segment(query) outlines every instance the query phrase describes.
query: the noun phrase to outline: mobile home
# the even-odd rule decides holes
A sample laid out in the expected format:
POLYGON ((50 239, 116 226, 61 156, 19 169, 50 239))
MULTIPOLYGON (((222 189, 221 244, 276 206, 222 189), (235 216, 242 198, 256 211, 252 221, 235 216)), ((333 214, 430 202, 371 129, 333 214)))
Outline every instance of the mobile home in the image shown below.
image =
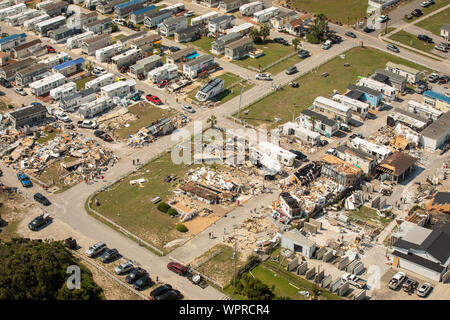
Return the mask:
POLYGON ((114 83, 115 81, 116 76, 112 73, 109 73, 102 75, 90 81, 85 84, 85 89, 87 89, 91 88, 95 91, 99 90, 101 87, 114 83))
POLYGON ((412 113, 417 114, 427 119, 437 120, 440 116, 442 116, 443 112, 432 107, 427 105, 422 104, 412 100, 408 101, 408 111, 412 113))
POLYGON ((276 7, 271 7, 254 13, 253 18, 254 21, 258 23, 263 23, 268 22, 271 18, 276 16, 279 14, 280 10, 276 7))
POLYGON ((262 11, 263 9, 263 3, 259 1, 255 1, 257 2, 253 2, 242 5, 239 9, 240 13, 245 16, 250 16, 254 14, 256 12, 262 11))
POLYGON ((113 12, 115 6, 122 3, 124 1, 120 0, 99 0, 98 2, 97 0, 96 11, 103 14, 108 14, 113 12))
POLYGON ((60 86, 65 83, 66 79, 67 78, 63 75, 59 73, 54 73, 52 75, 29 84, 30 90, 32 94, 36 96, 40 96, 50 92, 52 89, 60 86))
POLYGON ((33 31, 34 30, 37 23, 50 19, 50 16, 46 14, 42 14, 42 15, 34 17, 34 18, 24 21, 23 25, 25 29, 29 31, 33 31))
POLYGON ((302 126, 297 123, 292 122, 288 122, 283 125, 283 134, 290 136, 294 136, 299 139, 307 143, 312 146, 315 146, 319 144, 320 140, 320 134, 316 132, 314 132, 302 126))
POLYGON ((119 53, 122 49, 122 45, 117 43, 100 49, 95 52, 96 61, 100 62, 104 62, 109 60, 111 58, 119 53))
POLYGON ((27 67, 16 72, 15 77, 15 82, 17 86, 22 87, 26 86, 27 84, 37 80, 37 79, 34 78, 48 71, 49 69, 47 65, 40 63, 36 63, 27 67))
POLYGON ((59 107, 64 111, 68 111, 72 112, 82 105, 84 105, 95 100, 96 98, 95 92, 91 87, 90 89, 86 89, 82 91, 77 92, 69 96, 60 99, 59 103, 59 107))
POLYGON ((367 118, 370 107, 368 103, 354 99, 353 99, 349 97, 337 94, 336 94, 332 96, 333 100, 337 101, 347 106, 352 108, 353 112, 360 114, 363 118, 367 118))
POLYGON ((26 39, 26 35, 27 34, 24 33, 20 34, 13 34, 4 38, 0 39, 0 50, 3 51, 13 48, 21 44, 25 43, 26 39))
POLYGON ((178 68, 176 65, 172 64, 166 64, 162 66, 154 69, 149 72, 148 75, 149 80, 155 83, 165 80, 171 80, 177 77, 178 77, 178 68))
POLYGON ((388 148, 384 146, 382 146, 357 137, 352 140, 351 141, 352 146, 355 148, 360 149, 372 155, 376 156, 379 160, 383 160, 391 154, 392 154, 392 151, 388 148))
POLYGON ((156 27, 161 24, 167 19, 168 19, 173 16, 172 15, 170 11, 151 11, 144 19, 144 26, 151 29, 152 28, 156 27))
POLYGON ((138 61, 135 64, 130 67, 130 73, 136 76, 145 76, 151 70, 162 65, 162 60, 160 56, 158 55, 152 55, 148 57, 138 61))
POLYGON ((64 52, 61 52, 57 54, 45 59, 38 61, 41 63, 45 64, 50 68, 51 68, 62 63, 71 59, 71 58, 68 54, 64 52))
POLYGON ((127 2, 116 5, 114 9, 114 13, 116 17, 122 18, 126 17, 132 13, 133 12, 139 10, 143 8, 146 1, 147 0, 133 0, 127 2))
POLYGON ((334 120, 339 120, 347 124, 351 118, 352 109, 353 108, 333 100, 320 96, 315 99, 313 103, 313 107, 314 111, 319 112, 334 120))
POLYGON ((143 23, 144 20, 146 16, 150 14, 152 11, 157 10, 157 6, 153 5, 147 7, 145 7, 139 10, 133 12, 130 17, 130 21, 135 24, 138 24, 143 23))
POLYGON ((40 22, 35 25, 35 32, 39 33, 41 37, 42 36, 47 36, 48 32, 48 31, 57 29, 58 28, 66 24, 66 18, 63 16, 56 16, 56 17, 43 21, 40 22))
POLYGON ((248 22, 243 24, 235 26, 231 28, 226 30, 226 34, 234 33, 238 33, 242 35, 248 34, 254 27, 254 24, 248 22))
POLYGON ((357 83, 357 85, 367 87, 372 89, 378 91, 382 92, 383 96, 383 99, 387 101, 393 101, 396 99, 396 95, 397 89, 384 83, 368 78, 361 78, 357 83))
POLYGON ((80 107, 79 109, 79 113, 85 117, 88 118, 93 117, 105 111, 114 107, 115 105, 113 99, 103 96, 87 104, 80 107))
POLYGON ((183 16, 177 16, 179 17, 174 17, 166 19, 159 27, 159 33, 164 36, 168 37, 174 35, 174 33, 178 31, 186 28, 188 23, 187 21, 187 17, 183 16))
POLYGON ((123 81, 119 81, 103 87, 101 89, 101 95, 105 97, 113 98, 118 97, 123 97, 127 95, 131 92, 134 91, 136 83, 135 80, 131 79, 129 80, 123 81))
POLYGON ((85 62, 84 58, 81 57, 74 60, 70 60, 62 63, 53 67, 53 72, 58 72, 66 76, 68 76, 76 73, 81 71, 83 68, 85 62))
POLYGON ((96 36, 86 39, 82 41, 81 49, 82 53, 89 55, 89 56, 94 55, 97 50, 105 47, 109 45, 110 44, 110 40, 111 38, 109 34, 101 34, 96 36))
POLYGON ((208 100, 212 98, 223 91, 224 89, 224 80, 219 78, 214 78, 200 88, 195 97, 198 101, 203 102, 208 100))
POLYGON ((113 64, 115 64, 118 69, 119 69, 123 66, 129 66, 133 64, 137 61, 142 58, 142 50, 137 48, 132 48, 134 49, 130 49, 127 51, 118 55, 112 57, 111 59, 113 64))
POLYGON ((207 13, 198 17, 193 18, 191 21, 191 25, 203 24, 207 24, 213 19, 219 16, 219 13, 215 12, 211 12, 207 13))
POLYGON ((26 9, 27 11, 27 7, 24 3, 20 3, 0 10, 0 21, 2 21, 6 19, 7 17, 12 16, 25 11, 26 9))
POLYGON ((166 7, 161 9, 161 11, 168 11, 172 13, 170 14, 176 14, 185 10, 185 6, 184 3, 176 3, 176 4, 169 6, 166 7))
POLYGON ((24 11, 15 15, 7 17, 5 20, 10 26, 19 26, 23 24, 26 21, 42 14, 40 11, 34 9, 31 9, 24 11))
POLYGON ((287 166, 292 166, 296 157, 296 155, 289 151, 269 142, 265 141, 262 141, 254 148, 264 153, 270 157, 271 159, 279 162, 287 166))
POLYGON ((50 91, 50 97, 54 99, 55 100, 59 100, 62 98, 70 96, 77 92, 76 87, 77 89, 76 83, 74 82, 69 82, 62 85, 51 90, 50 91))
POLYGON ((82 42, 87 39, 92 38, 94 35, 94 33, 90 31, 88 31, 74 36, 67 39, 66 43, 66 47, 69 49, 73 49, 81 47, 82 42))

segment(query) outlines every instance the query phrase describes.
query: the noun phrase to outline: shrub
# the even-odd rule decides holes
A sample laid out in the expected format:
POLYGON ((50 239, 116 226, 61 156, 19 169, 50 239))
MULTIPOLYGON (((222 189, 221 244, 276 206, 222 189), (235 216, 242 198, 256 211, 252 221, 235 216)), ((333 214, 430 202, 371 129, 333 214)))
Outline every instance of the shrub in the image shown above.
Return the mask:
POLYGON ((171 217, 172 215, 172 217, 177 215, 178 214, 177 210, 173 208, 169 208, 167 212, 171 217))
POLYGON ((167 204, 168 203, 162 202, 158 204, 157 209, 162 212, 166 214, 171 207, 167 204))
POLYGON ((238 270, 238 273, 237 278, 240 279, 242 275, 246 273, 251 270, 262 262, 261 258, 255 255, 250 255, 247 259, 246 264, 238 270))
POLYGON ((179 223, 176 225, 176 229, 180 232, 186 232, 188 231, 187 227, 183 224, 182 223, 179 223))

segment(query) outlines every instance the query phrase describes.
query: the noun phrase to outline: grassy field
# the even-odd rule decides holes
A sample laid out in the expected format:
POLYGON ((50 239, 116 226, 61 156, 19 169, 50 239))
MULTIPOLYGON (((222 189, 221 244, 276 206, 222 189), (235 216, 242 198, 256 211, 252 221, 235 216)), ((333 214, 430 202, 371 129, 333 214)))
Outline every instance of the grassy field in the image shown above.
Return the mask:
POLYGON ((385 225, 391 222, 393 220, 389 218, 385 218, 378 216, 376 210, 365 206, 361 206, 357 211, 352 211, 351 214, 351 218, 357 220, 373 225, 377 225, 379 220, 383 225, 385 225))
POLYGON ((55 186, 59 188, 59 192, 62 192, 68 189, 74 185, 67 185, 59 178, 68 173, 61 166, 61 164, 76 160, 77 158, 68 156, 62 159, 53 163, 46 168, 39 176, 36 176, 38 179, 47 185, 55 186))
POLYGON ((176 114, 176 111, 172 109, 162 109, 154 106, 144 101, 141 107, 141 103, 137 103, 129 108, 129 112, 138 116, 138 119, 130 124, 130 126, 121 128, 115 131, 115 135, 122 139, 127 137, 129 134, 133 134, 140 130, 141 128, 145 127, 158 120, 165 117, 171 117, 176 114))
MULTIPOLYGON (((430 6, 426 8, 424 8, 419 5, 416 7, 418 8, 423 12, 422 16, 417 18, 413 16, 412 19, 408 20, 405 18, 403 18, 403 21, 408 22, 412 22, 419 19, 428 14, 443 7, 448 4, 449 4, 448 0, 434 0, 435 4, 430 6)), ((441 26, 445 23, 449 21, 447 17, 447 20, 441 20, 441 26)), ((436 16, 435 14, 435 16, 428 18, 431 19, 436 16)), ((438 15, 442 13, 437 14, 438 15)), ((424 19, 427 20, 429 20, 428 19, 424 19)))
POLYGON ((52 132, 45 133, 47 134, 44 136, 39 137, 37 140, 38 143, 43 144, 55 138, 58 133, 59 135, 60 131, 60 130, 55 129, 54 128, 52 132))
POLYGON ((434 43, 428 43, 424 41, 418 39, 416 35, 407 32, 402 30, 403 31, 396 32, 388 38, 419 50, 430 53, 433 49, 435 45, 434 43))
POLYGON ((204 36, 197 40, 189 43, 199 48, 206 53, 211 54, 211 45, 214 40, 215 39, 211 38, 204 36))
POLYGON ((430 71, 423 67, 381 51, 375 49, 358 47, 350 50, 345 54, 345 59, 337 57, 314 70, 298 78, 300 88, 294 88, 287 86, 251 105, 244 110, 248 110, 248 115, 241 114, 241 118, 245 120, 252 125, 262 127, 273 128, 291 120, 299 115, 301 111, 312 105, 313 100, 318 96, 322 96, 329 97, 335 89, 344 94, 349 83, 355 83, 358 76, 369 76, 378 68, 384 68, 388 61, 399 63, 422 70, 430 71), (327 77, 321 77, 322 72, 326 72, 330 75, 327 77), (276 118, 280 118, 280 122, 274 122, 276 118), (343 66, 346 63, 350 63, 348 67, 343 66))
POLYGON ((131 174, 115 184, 105 191, 101 192, 95 196, 93 203, 95 203, 95 198, 99 200, 99 206, 94 205, 95 209, 102 214, 113 221, 144 240, 157 247, 163 249, 164 244, 176 239, 189 237, 189 234, 179 232, 174 228, 179 219, 171 218, 168 214, 157 211, 157 206, 151 202, 151 199, 158 196, 165 202, 171 193, 172 188, 178 185, 178 182, 167 183, 162 180, 168 175, 175 175, 178 177, 183 177, 187 171, 194 166, 182 165, 176 165, 171 161, 171 157, 169 153, 164 153, 159 157, 150 162, 135 173, 131 174), (130 185, 129 180, 144 178, 148 181, 142 187, 130 185))
POLYGON ((442 11, 432 16, 417 23, 416 26, 429 31, 438 36, 440 36, 440 32, 441 28, 445 22, 449 22, 450 20, 450 8, 447 9, 442 11))
POLYGON ((84 90, 85 88, 85 84, 90 81, 96 78, 93 76, 89 76, 82 79, 78 80, 75 82, 77 86, 77 91, 84 90))
POLYGON ((237 60, 231 61, 234 63, 242 67, 247 68, 250 66, 257 69, 264 68, 274 62, 288 55, 294 51, 294 46, 286 46, 270 41, 272 40, 267 40, 266 44, 255 44, 255 48, 259 49, 264 51, 264 55, 260 57, 255 59, 248 57, 241 60, 237 60))
POLYGON ((323 13, 325 16, 333 21, 340 22, 345 24, 349 23, 354 24, 357 20, 366 16, 366 10, 368 6, 367 1, 363 0, 313 0, 315 1, 307 0, 293 0, 293 6, 299 10, 317 14, 323 13))

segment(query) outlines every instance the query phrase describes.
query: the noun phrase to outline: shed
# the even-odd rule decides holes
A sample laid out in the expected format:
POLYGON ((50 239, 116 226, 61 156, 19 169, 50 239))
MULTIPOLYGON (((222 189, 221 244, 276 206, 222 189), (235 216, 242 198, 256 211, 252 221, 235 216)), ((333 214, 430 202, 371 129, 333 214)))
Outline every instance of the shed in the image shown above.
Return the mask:
POLYGON ((312 257, 316 249, 316 245, 315 242, 302 235, 300 232, 294 231, 287 231, 282 234, 281 242, 281 246, 294 252, 300 252, 304 256, 308 258, 312 257))

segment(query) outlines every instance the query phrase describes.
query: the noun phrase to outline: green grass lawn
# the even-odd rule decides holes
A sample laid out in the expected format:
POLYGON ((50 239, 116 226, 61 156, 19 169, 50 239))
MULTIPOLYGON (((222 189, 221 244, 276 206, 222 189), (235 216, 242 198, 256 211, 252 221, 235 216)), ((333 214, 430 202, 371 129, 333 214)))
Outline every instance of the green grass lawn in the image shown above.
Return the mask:
POLYGON ((44 144, 49 141, 55 138, 58 133, 59 135, 60 130, 57 130, 55 129, 51 132, 47 132, 45 136, 42 136, 37 139, 37 142, 41 144, 44 144))
POLYGON ((440 31, 442 26, 450 21, 450 8, 447 9, 442 11, 432 16, 417 23, 416 26, 429 31, 438 36, 440 36, 440 31))
POLYGON ((367 224, 377 225, 379 220, 383 225, 385 225, 391 222, 393 220, 390 218, 385 218, 378 216, 376 210, 365 206, 361 206, 357 211, 352 211, 350 217, 353 219, 369 223, 367 224))
POLYGON ((286 86, 279 91, 270 95, 248 107, 244 111, 249 110, 248 114, 241 113, 241 118, 255 126, 273 128, 282 124, 288 121, 292 121, 293 116, 298 117, 301 111, 310 106, 317 96, 321 96, 330 97, 334 89, 344 94, 349 83, 355 83, 358 76, 369 76, 378 68, 385 68, 386 63, 390 61, 403 64, 417 69, 431 71, 424 67, 389 54, 372 48, 363 48, 360 47, 349 50, 345 55, 345 59, 337 57, 323 65, 297 79, 300 85, 299 89, 286 86), (322 72, 326 72, 330 75, 327 77, 321 77, 322 72), (280 122, 274 123, 275 118, 279 118, 280 122), (349 67, 344 66, 345 63, 350 63, 349 67))
POLYGON ((119 128, 115 131, 115 135, 122 139, 126 138, 130 134, 134 134, 140 130, 141 128, 145 127, 158 120, 165 117, 171 117, 175 115, 176 111, 172 109, 162 109, 154 106, 144 101, 142 107, 140 103, 134 105, 129 108, 129 112, 138 116, 139 118, 135 121, 129 124, 131 126, 119 128))
POLYGON ((214 40, 213 38, 208 37, 204 36, 197 40, 191 42, 189 43, 199 48, 206 53, 211 54, 211 45, 214 40))
MULTIPOLYGON (((408 22, 412 22, 438 9, 443 7, 448 4, 449 4, 448 0, 435 0, 435 4, 430 6, 426 8, 424 8, 419 5, 416 7, 419 9, 423 12, 422 16, 417 18, 413 16, 412 19, 408 20, 405 18, 403 18, 403 21, 408 22)), ((441 26, 449 21, 447 17, 447 20, 441 20, 441 26)), ((430 19, 434 19, 432 18, 437 16, 436 15, 435 16, 428 18, 430 19)), ((424 19, 421 23, 426 20, 428 20, 429 19, 424 19)), ((443 12, 436 14, 439 15, 443 12)), ((446 10, 445 10, 445 11, 449 12, 446 10)), ((435 20, 438 21, 440 20, 435 20)))
POLYGON ((403 31, 396 32, 388 38, 403 44, 422 51, 430 53, 436 44, 432 43, 428 43, 424 41, 418 39, 417 36, 402 30, 403 31))
POLYGON ((250 66, 257 69, 264 68, 274 62, 280 59, 285 57, 294 51, 293 46, 285 46, 268 40, 265 44, 255 44, 255 48, 259 49, 264 51, 264 55, 260 57, 255 59, 248 57, 241 60, 237 60, 231 61, 234 63, 242 67, 247 68, 250 66))
POLYGON ((300 10, 316 14, 324 13, 325 16, 333 21, 340 22, 344 24, 354 24, 357 20, 362 18, 367 15, 366 11, 369 3, 365 0, 338 0, 340 1, 332 0, 294 0, 292 6, 300 10))
POLYGON ((82 79, 78 80, 75 82, 77 86, 77 91, 84 90, 85 88, 85 84, 90 81, 96 78, 93 76, 89 76, 82 79))
POLYGON ((153 245, 163 250, 163 245, 175 239, 184 238, 190 236, 186 233, 180 233, 175 229, 175 225, 179 222, 179 218, 171 218, 168 214, 160 212, 155 204, 151 203, 152 198, 159 196, 163 201, 167 201, 174 187, 178 186, 179 181, 168 183, 163 180, 167 175, 175 175, 178 177, 183 177, 189 169, 195 167, 188 165, 176 165, 172 162, 170 153, 165 153, 160 156, 149 163, 136 172, 126 177, 122 180, 116 183, 106 190, 101 192, 94 197, 92 206, 100 213, 134 234, 153 245), (138 179, 144 177, 147 181, 142 187, 129 185, 130 180, 138 179), (95 205, 95 198, 99 200, 99 206, 95 205))

